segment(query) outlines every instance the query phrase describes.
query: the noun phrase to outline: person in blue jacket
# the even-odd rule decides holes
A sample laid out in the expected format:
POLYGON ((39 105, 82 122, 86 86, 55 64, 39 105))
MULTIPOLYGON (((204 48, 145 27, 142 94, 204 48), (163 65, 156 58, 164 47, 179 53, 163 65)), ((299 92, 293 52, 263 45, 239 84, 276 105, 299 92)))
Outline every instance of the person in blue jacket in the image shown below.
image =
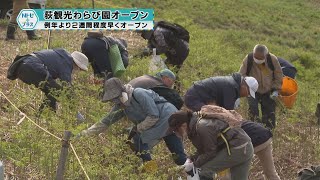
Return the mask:
POLYGON ((56 110, 56 98, 51 94, 52 90, 61 90, 62 86, 56 82, 56 79, 59 79, 67 84, 71 84, 73 71, 79 69, 86 71, 88 70, 88 61, 87 57, 83 54, 75 50, 72 54, 61 48, 55 49, 43 50, 22 56, 17 56, 12 64, 9 68, 7 77, 12 80, 17 78, 29 85, 33 84, 46 94, 46 98, 40 107, 40 111, 46 106, 50 107, 54 110, 56 110))
POLYGON ((238 73, 234 73, 230 76, 225 76, 211 77, 194 83, 193 86, 188 89, 184 97, 184 100, 186 107, 193 111, 199 111, 203 105, 213 104, 222 107, 228 110, 231 110, 239 106, 240 101, 239 97, 245 97, 249 96, 255 97, 255 93, 258 88, 258 83, 256 79, 252 77, 243 77, 238 73))
POLYGON ((133 138, 136 152, 141 152, 140 156, 145 163, 152 160, 149 150, 152 148, 159 139, 163 139, 172 155, 176 164, 181 165, 186 161, 186 153, 185 155, 182 141, 172 131, 168 131, 169 126, 168 119, 173 113, 178 111, 176 107, 170 103, 153 91, 140 88, 134 88, 129 84, 123 85, 121 81, 117 78, 109 78, 104 85, 104 94, 102 100, 104 102, 111 101, 114 105, 110 113, 104 118, 86 130, 84 130, 76 136, 78 137, 98 134, 105 130, 114 123, 126 116, 131 121, 135 124, 135 129, 136 133, 133 138))

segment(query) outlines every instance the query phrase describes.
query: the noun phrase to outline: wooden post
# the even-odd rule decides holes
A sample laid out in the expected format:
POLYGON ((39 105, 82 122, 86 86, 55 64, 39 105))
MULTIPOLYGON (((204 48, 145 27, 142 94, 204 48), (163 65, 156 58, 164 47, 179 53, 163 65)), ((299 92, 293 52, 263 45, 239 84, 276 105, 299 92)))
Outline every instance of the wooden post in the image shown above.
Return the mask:
POLYGON ((57 171, 56 174, 56 180, 63 180, 64 178, 65 166, 65 162, 66 164, 68 154, 69 140, 72 134, 70 131, 66 131, 65 130, 64 135, 62 142, 62 146, 61 148, 60 155, 58 165, 57 171))
POLYGON ((1 160, 0 162, 0 180, 4 180, 4 166, 1 160))
POLYGON ((48 30, 47 44, 47 50, 50 49, 51 45, 51 30, 48 30))

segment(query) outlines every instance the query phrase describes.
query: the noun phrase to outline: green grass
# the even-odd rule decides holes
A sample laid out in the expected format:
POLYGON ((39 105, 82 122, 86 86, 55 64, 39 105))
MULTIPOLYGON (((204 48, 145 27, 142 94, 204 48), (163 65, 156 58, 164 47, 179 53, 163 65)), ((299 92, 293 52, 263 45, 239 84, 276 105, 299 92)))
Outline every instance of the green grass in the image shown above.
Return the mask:
MULTIPOLYGON (((251 51, 255 44, 261 43, 267 45, 271 53, 291 61, 298 69, 299 95, 295 106, 292 110, 278 111, 278 126, 274 135, 274 153, 277 169, 282 179, 294 179, 299 168, 312 164, 320 164, 319 130, 314 125, 315 119, 314 115, 316 104, 320 99, 319 91, 320 65, 319 61, 320 43, 319 25, 320 13, 320 5, 317 1, 307 0, 271 0, 267 1, 251 0, 241 0, 237 1, 229 0, 166 0, 162 1, 150 0, 138 0, 108 1, 100 0, 95 2, 96 8, 122 7, 133 7, 154 8, 156 21, 163 19, 181 24, 189 30, 191 36, 190 45, 190 53, 179 74, 184 92, 195 81, 212 76, 225 75, 238 71, 245 55, 251 51)), ((31 178, 38 179, 54 179, 59 154, 60 142, 40 131, 25 120, 20 126, 16 124, 21 117, 4 99, 0 97, 0 137, 2 137, 0 147, 0 158, 5 160, 7 167, 7 172, 14 172, 13 176, 23 179, 31 178)), ((158 171, 154 174, 142 173, 139 168, 142 163, 129 149, 124 142, 126 135, 122 128, 130 126, 130 121, 123 120, 98 137, 84 138, 74 144, 83 164, 91 179, 159 179, 166 179, 179 173, 174 170, 174 166, 166 148, 163 143, 154 149, 154 157, 160 166, 158 171)), ((35 118, 35 111, 41 102, 39 91, 20 82, 10 82, 4 79, 0 79, 0 89, 24 112, 42 126, 58 136, 62 136, 64 130, 70 130, 75 134, 88 127, 102 118, 110 109, 109 105, 100 102, 98 96, 99 86, 90 84, 90 74, 78 73, 74 82, 76 88, 74 100, 70 101, 65 96, 61 97, 61 109, 55 114, 47 110, 41 119, 35 118), (77 124, 75 118, 76 109, 80 111, 86 116, 86 123, 77 124)), ((0 71, 5 73, 6 67, 16 54, 23 54, 46 48, 47 31, 38 31, 44 38, 39 41, 26 41, 26 34, 18 30, 18 41, 8 42, 0 41, 0 71)), ((65 48, 69 51, 79 50, 86 31, 52 31, 52 47, 60 47, 65 48)), ((149 58, 142 59, 132 58, 128 69, 122 78, 126 82, 135 77, 148 73, 149 58)), ((129 42, 129 51, 131 55, 136 54, 146 44, 136 33, 108 31, 104 34, 127 38, 129 42)), ((49 0, 47 5, 51 8, 91 8, 91 1, 55 1, 49 0)), ((74 156, 70 152, 65 179, 81 179, 85 178, 74 156)), ((250 179, 259 179, 261 171, 255 158, 251 172, 250 179)), ((242 100, 241 114, 246 117, 246 101, 242 100)), ((6 21, 0 21, 1 35, 4 36, 6 21)), ((187 141, 186 152, 193 152, 193 148, 187 141)))

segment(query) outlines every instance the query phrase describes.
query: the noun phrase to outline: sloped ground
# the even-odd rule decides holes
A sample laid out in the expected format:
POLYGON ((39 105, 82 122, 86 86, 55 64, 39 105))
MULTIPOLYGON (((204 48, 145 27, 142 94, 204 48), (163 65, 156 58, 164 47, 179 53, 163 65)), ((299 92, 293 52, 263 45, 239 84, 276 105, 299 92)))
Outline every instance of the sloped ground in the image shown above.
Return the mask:
MULTIPOLYGON (((274 137, 274 153, 276 165, 278 172, 283 179, 293 179, 300 168, 319 163, 319 130, 313 125, 309 123, 310 127, 304 125, 288 123, 286 119, 286 114, 279 114, 280 116, 278 124, 274 137)), ((0 61, 1 62, 0 77, 1 91, 10 97, 10 93, 14 89, 8 89, 10 82, 5 78, 8 65, 10 64, 11 60, 18 52, 22 54, 32 51, 34 49, 42 49, 45 45, 44 41, 47 35, 46 32, 37 32, 43 36, 43 39, 38 41, 24 41, 24 34, 20 31, 18 34, 19 40, 7 42, 1 41, 2 45, 0 51, 2 55, 0 61)), ((68 47, 68 49, 76 50, 85 34, 84 32, 63 32, 52 32, 52 44, 54 45, 59 44, 62 39, 67 36, 69 37, 69 42, 63 41, 63 47, 68 47)), ((112 35, 128 39, 130 52, 134 52, 138 49, 143 47, 144 42, 134 33, 130 32, 120 32, 118 33, 112 33, 112 35), (136 44, 140 44, 137 47, 136 44)), ((262 172, 258 159, 254 159, 251 172, 251 179, 261 179, 262 172)), ((6 124, 2 121, 1 125, 2 133, 2 141, 8 141, 10 138, 10 134, 6 133, 6 126, 13 126, 13 119, 6 124)), ((21 176, 15 173, 10 160, 6 160, 6 164, 8 164, 7 173, 17 176, 21 176)), ((29 174, 31 176, 39 177, 37 179, 42 176, 36 176, 36 171, 32 170, 32 165, 30 165, 31 171, 19 172, 29 174)), ((1 107, 8 103, 1 97, 1 107)), ((2 119, 6 118, 6 113, 2 111, 1 112, 2 119)), ((1 27, 1 36, 4 37, 4 29, 1 27)), ((311 116, 310 118, 315 118, 311 116)))
MULTIPOLYGON (((206 12, 208 17, 198 21, 192 20, 195 24, 191 23, 189 19, 182 17, 181 12, 175 8, 170 10, 165 8, 178 6, 181 11, 185 11, 191 7, 181 5, 180 1, 167 1, 162 4, 155 2, 157 15, 189 26, 191 34, 191 52, 181 71, 181 77, 184 91, 191 85, 192 81, 215 75, 224 75, 235 71, 239 68, 242 58, 253 46, 259 39, 271 45, 272 50, 291 58, 291 60, 298 58, 295 64, 299 69, 299 75, 298 79, 300 90, 296 107, 291 110, 277 113, 278 117, 278 126, 274 134, 274 155, 276 167, 281 178, 290 180, 296 178, 296 174, 300 168, 320 164, 319 127, 315 124, 314 109, 313 103, 320 100, 314 77, 318 77, 316 57, 318 35, 312 33, 314 26, 309 27, 303 23, 303 19, 309 16, 314 18, 311 10, 305 15, 289 14, 294 12, 290 11, 287 16, 297 20, 298 26, 305 26, 305 30, 292 28, 292 32, 285 26, 287 32, 278 32, 278 27, 273 27, 270 20, 268 28, 255 29, 253 35, 243 29, 251 29, 254 16, 254 12, 248 16, 245 9, 239 23, 232 15, 240 12, 233 12, 234 3, 230 1, 221 4, 217 1, 200 2, 196 1, 192 2, 194 14, 206 12), (203 11, 200 3, 207 3, 205 7, 210 9, 213 3, 214 11, 203 11), (217 7, 224 9, 226 5, 231 8, 223 14, 217 7), (204 21, 213 18, 211 22, 204 25, 204 21), (230 59, 238 59, 230 64, 230 59), (300 47, 308 44, 308 48, 300 47), (270 37, 272 42, 265 40, 270 37), (280 40, 275 42, 277 35, 280 40), (312 34, 312 38, 305 38, 312 34), (301 34, 300 38, 295 37, 301 34)), ((0 152, 0 157, 5 158, 7 176, 23 179, 53 179, 59 148, 57 143, 25 122, 19 126, 15 125, 21 117, 11 109, 6 100, 1 96, 0 101, 0 135, 1 139, 0 152)), ((121 130, 130 123, 125 122, 115 126, 109 131, 97 138, 87 139, 80 143, 75 142, 76 147, 87 170, 92 178, 103 179, 121 177, 125 179, 164 179, 174 166, 171 162, 166 149, 163 144, 155 149, 157 162, 161 165, 156 175, 149 175, 141 173, 137 168, 139 160, 130 156, 131 151, 122 143, 125 137, 121 130)), ((38 41, 27 41, 25 33, 18 31, 16 41, 4 42, 5 26, 0 25, 0 90, 6 94, 16 105, 33 118, 40 101, 39 91, 29 87, 18 81, 10 82, 6 78, 7 67, 15 56, 46 48, 47 31, 36 32, 44 38, 38 41)), ((88 118, 88 122, 78 125, 74 123, 72 112, 67 112, 61 109, 57 115, 51 114, 38 122, 55 134, 62 134, 63 129, 71 129, 77 133, 102 117, 108 110, 108 105, 102 104, 95 98, 98 87, 90 84, 89 75, 77 74, 76 83, 85 86, 80 88, 77 104, 88 118)), ((63 47, 70 51, 78 50, 85 35, 84 31, 52 31, 52 47, 63 47)), ((130 55, 135 55, 146 43, 135 32, 125 31, 123 32, 106 32, 105 34, 126 38, 128 42, 130 55)), ((126 81, 147 72, 148 59, 131 58, 129 70, 122 79, 126 81)), ((71 179, 85 179, 81 172, 78 176, 73 173, 81 171, 75 160, 71 155, 67 176, 71 179)), ((250 179, 261 179, 262 171, 257 158, 253 160, 250 179)), ((272 7, 276 5, 294 9, 285 2, 273 1, 268 6, 272 7)), ((244 2, 239 2, 237 8, 246 7, 244 2)), ((318 1, 307 1, 313 5, 318 6, 318 1)), ((190 144, 186 148, 189 153, 193 150, 190 144)), ((241 108, 241 113, 245 116, 245 108, 241 108)), ((59 6, 64 5, 60 2, 55 1, 59 6)), ((69 105, 63 101, 62 107, 69 105)), ((297 9, 298 13, 303 10, 297 9)), ((71 1, 67 4, 72 5, 71 1)))

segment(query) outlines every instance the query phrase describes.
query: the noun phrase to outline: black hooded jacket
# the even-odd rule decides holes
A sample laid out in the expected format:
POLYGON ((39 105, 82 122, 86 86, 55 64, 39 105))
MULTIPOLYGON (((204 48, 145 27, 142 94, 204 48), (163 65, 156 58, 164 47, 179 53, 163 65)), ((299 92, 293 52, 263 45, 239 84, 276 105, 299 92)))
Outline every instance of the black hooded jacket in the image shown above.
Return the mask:
POLYGON ((193 86, 190 88, 194 88, 195 89, 190 92, 197 93, 192 95, 197 97, 203 102, 206 104, 213 102, 217 105, 224 108, 228 110, 230 110, 234 109, 234 106, 235 102, 240 96, 241 74, 239 73, 234 73, 230 76, 221 76, 208 78, 200 81, 195 82, 193 86))

